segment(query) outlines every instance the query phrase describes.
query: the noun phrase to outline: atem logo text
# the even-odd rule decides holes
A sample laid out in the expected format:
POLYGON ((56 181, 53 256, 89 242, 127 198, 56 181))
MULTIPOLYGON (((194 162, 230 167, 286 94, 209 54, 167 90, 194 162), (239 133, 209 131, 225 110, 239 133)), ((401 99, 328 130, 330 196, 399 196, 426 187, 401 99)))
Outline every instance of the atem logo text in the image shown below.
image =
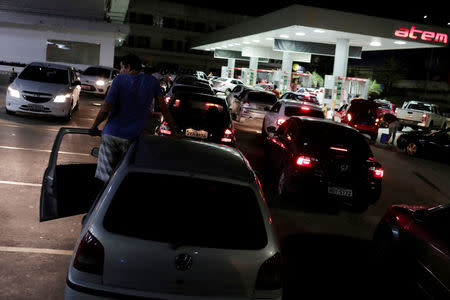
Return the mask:
POLYGON ((410 29, 406 28, 400 28, 395 31, 394 35, 397 37, 408 38, 413 40, 420 39, 420 40, 434 42, 446 44, 448 43, 448 35, 444 33, 438 33, 430 31, 425 31, 417 29, 416 28, 416 27, 412 25, 410 29))

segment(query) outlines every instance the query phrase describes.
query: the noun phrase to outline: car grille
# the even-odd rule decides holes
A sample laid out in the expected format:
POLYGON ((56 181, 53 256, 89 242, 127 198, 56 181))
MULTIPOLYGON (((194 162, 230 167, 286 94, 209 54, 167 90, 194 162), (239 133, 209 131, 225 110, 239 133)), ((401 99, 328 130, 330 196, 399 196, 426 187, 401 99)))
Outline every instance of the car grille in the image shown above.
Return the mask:
POLYGON ((35 112, 50 112, 52 111, 48 108, 40 105, 21 105, 20 108, 21 110, 35 112))
POLYGON ((49 101, 53 98, 52 94, 35 92, 27 91, 23 91, 22 94, 24 99, 31 102, 36 103, 44 103, 49 101))

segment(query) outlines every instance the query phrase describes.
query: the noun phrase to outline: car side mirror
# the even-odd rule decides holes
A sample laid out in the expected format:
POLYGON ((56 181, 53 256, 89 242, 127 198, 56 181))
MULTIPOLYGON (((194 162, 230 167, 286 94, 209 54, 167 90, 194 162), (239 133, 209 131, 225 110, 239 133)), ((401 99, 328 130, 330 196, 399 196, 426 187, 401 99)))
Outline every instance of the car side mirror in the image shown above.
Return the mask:
POLYGON ((91 156, 98 158, 99 152, 99 147, 95 147, 93 148, 92 148, 91 152, 91 156))
POLYGON ((266 111, 270 111, 270 106, 265 106, 264 109, 266 111))

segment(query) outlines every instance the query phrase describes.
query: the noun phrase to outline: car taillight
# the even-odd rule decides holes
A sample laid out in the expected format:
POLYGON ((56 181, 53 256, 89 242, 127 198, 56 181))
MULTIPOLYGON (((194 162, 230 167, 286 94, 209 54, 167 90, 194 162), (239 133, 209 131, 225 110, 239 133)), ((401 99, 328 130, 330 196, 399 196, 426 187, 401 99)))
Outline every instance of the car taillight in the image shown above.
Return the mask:
POLYGON ((164 98, 166 104, 168 104, 170 100, 170 96, 168 96, 164 98))
POLYGON ((160 133, 167 135, 171 135, 172 134, 170 129, 169 128, 168 123, 165 121, 164 121, 160 128, 160 133))
POLYGON ((384 170, 380 167, 372 167, 369 169, 372 173, 372 176, 376 178, 383 178, 384 174, 384 170))
POLYGON ((351 114, 347 114, 346 117, 349 123, 352 119, 352 115, 351 114))
POLYGON ((378 117, 375 121, 375 125, 379 125, 378 124, 380 120, 378 117))
POLYGON ((298 166, 305 167, 311 167, 311 158, 306 156, 300 156, 299 158, 298 156, 296 163, 298 166))
POLYGON ((232 130, 227 128, 224 132, 224 136, 221 140, 222 142, 229 143, 233 141, 234 137, 233 131, 232 130))
POLYGON ((422 118, 422 122, 426 122, 427 118, 428 118, 428 114, 424 113, 423 112, 422 118))
POLYGON ((281 119, 277 119, 276 123, 279 127, 280 126, 285 122, 286 122, 286 119, 279 118, 281 119))
POLYGON ((173 107, 177 107, 177 109, 180 105, 181 100, 180 99, 176 99, 173 105, 173 107))
POLYGON ((255 290, 274 290, 281 289, 281 256, 278 252, 276 254, 264 262, 261 266, 258 273, 255 286, 255 290))
POLYGON ((84 236, 81 241, 78 248, 74 259, 73 266, 78 270, 89 273, 101 275, 103 274, 104 256, 104 248, 100 242, 88 231, 84 236))

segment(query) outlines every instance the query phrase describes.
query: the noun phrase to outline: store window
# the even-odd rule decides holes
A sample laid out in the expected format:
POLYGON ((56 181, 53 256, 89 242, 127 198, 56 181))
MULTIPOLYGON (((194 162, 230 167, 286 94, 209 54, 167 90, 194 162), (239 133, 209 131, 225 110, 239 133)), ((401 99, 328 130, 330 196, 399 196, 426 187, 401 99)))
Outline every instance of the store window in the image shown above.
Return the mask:
POLYGON ((97 65, 99 64, 100 52, 100 44, 80 42, 69 41, 53 40, 48 40, 47 43, 46 56, 46 60, 56 62, 62 62, 74 64, 97 65))

